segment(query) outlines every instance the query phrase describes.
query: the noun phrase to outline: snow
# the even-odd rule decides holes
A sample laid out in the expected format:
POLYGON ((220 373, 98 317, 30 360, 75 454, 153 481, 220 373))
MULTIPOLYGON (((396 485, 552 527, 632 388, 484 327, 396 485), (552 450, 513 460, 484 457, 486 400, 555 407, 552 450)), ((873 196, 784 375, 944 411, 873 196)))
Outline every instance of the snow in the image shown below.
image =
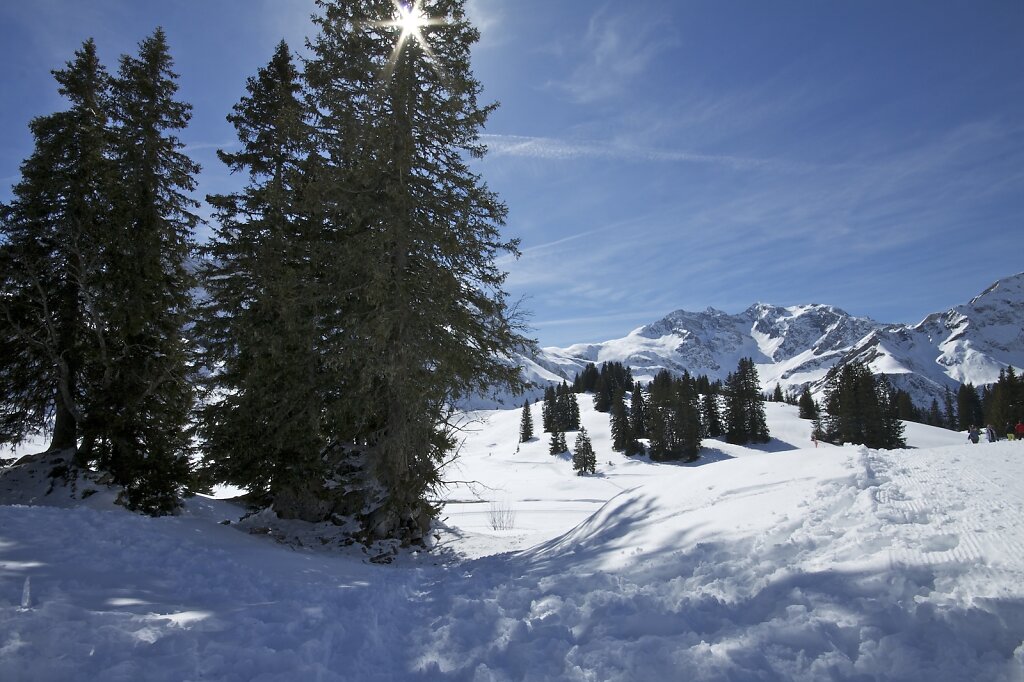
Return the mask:
POLYGON ((576 477, 567 458, 547 455, 547 435, 517 445, 520 409, 470 413, 460 460, 447 471, 445 520, 433 552, 403 552, 392 565, 371 565, 359 551, 282 544, 252 525, 235 523, 244 511, 225 500, 194 497, 181 516, 153 520, 114 508, 105 489, 75 504, 64 490, 42 495, 44 482, 7 469, 0 481, 0 602, 0 680, 688 680, 1024 680, 1024 442, 968 444, 964 434, 908 423, 906 451, 876 451, 853 445, 813 447, 809 427, 789 405, 767 405, 773 442, 753 449, 711 440, 695 465, 658 464, 610 452, 607 419, 580 396, 582 418, 598 455, 598 474, 576 477), (492 528, 491 509, 514 512, 511 528, 492 528))

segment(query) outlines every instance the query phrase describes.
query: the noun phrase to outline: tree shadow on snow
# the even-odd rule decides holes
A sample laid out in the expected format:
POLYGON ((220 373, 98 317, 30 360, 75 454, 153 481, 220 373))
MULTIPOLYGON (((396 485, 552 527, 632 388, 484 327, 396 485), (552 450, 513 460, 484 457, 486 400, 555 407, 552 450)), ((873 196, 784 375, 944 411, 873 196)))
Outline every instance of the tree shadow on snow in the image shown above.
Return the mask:
POLYGON ((463 585, 437 584, 433 633, 418 643, 430 651, 442 651, 449 665, 430 669, 448 679, 470 679, 476 670, 501 671, 497 679, 556 679, 572 672, 567 656, 591 671, 618 671, 622 679, 659 679, 669 673, 679 679, 788 679, 792 677, 846 679, 1014 680, 1015 651, 1024 636, 1024 600, 1017 598, 976 599, 969 605, 935 603, 925 597, 936 589, 937 577, 933 567, 896 567, 862 571, 791 569, 764 574, 761 561, 785 566, 798 550, 784 543, 768 548, 745 539, 734 542, 695 542, 692 528, 683 530, 660 551, 640 554, 628 568, 599 571, 597 560, 622 550, 632 529, 653 510, 653 500, 634 497, 609 510, 597 523, 585 522, 566 535, 523 552, 467 562, 463 585), (643 654, 654 650, 676 652, 665 658, 643 654), (723 653, 708 658, 709 646, 723 653), (464 627, 460 620, 472 620, 472 627, 464 627))

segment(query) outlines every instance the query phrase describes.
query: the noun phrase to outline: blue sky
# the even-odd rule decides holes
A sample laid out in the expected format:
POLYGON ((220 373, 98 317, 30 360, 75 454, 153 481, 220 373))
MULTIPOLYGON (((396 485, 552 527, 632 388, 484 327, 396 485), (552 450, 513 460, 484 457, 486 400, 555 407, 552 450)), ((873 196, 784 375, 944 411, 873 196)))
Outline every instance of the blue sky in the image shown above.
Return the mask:
MULTIPOLYGON (((532 311, 533 336, 544 346, 616 338, 675 309, 718 308, 735 313, 758 301, 777 304, 829 303, 884 322, 910 322, 967 300, 998 278, 1024 269, 1024 1, 857 1, 470 0, 471 14, 483 33, 473 61, 486 98, 502 102, 484 133, 492 153, 475 167, 509 205, 508 235, 521 237, 523 257, 506 261, 509 292, 532 311)), ((94 37, 109 70, 158 24, 165 27, 181 78, 182 98, 195 105, 193 123, 182 137, 203 169, 200 193, 223 191, 234 184, 213 153, 235 140, 224 117, 282 36, 298 49, 309 31, 313 0, 37 0, 0 3, 0 199, 7 199, 22 159, 30 152, 29 118, 62 107, 48 70, 61 66, 86 37, 94 37)))

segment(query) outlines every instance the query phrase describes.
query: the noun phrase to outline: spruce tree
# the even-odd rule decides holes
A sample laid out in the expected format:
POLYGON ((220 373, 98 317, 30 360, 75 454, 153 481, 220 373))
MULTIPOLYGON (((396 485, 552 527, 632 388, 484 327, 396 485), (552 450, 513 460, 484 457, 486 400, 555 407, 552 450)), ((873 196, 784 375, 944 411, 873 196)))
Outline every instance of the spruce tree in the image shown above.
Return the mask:
POLYGON ((320 454, 328 444, 324 405, 332 399, 329 365, 321 360, 320 333, 324 295, 316 286, 317 231, 308 202, 313 135, 302 93, 301 79, 286 42, 280 42, 269 63, 248 80, 246 93, 228 116, 240 143, 237 151, 218 151, 218 155, 231 171, 249 179, 242 191, 207 197, 217 212, 214 237, 205 248, 201 273, 207 297, 197 329, 205 351, 203 361, 210 375, 206 385, 209 392, 200 420, 204 451, 214 479, 228 481, 267 498, 281 516, 301 516, 302 497, 326 475, 320 454))
POLYGON ((555 419, 557 410, 557 406, 555 390, 553 386, 550 385, 545 388, 542 404, 542 423, 543 431, 549 433, 556 431, 555 424, 555 419))
POLYGON ((1001 431, 1005 431, 1007 426, 1012 428, 1024 413, 1024 376, 1018 374, 1012 365, 1000 371, 997 382, 992 386, 984 410, 986 422, 995 426, 1001 431))
POLYGON ((945 423, 944 426, 951 430, 956 430, 958 425, 958 421, 955 407, 954 398, 950 389, 947 385, 944 390, 945 423))
POLYGON ((966 430, 972 426, 983 426, 984 416, 980 398, 976 388, 972 383, 965 383, 958 388, 956 397, 959 429, 966 430))
POLYGON ((173 100, 177 87, 163 33, 159 30, 141 43, 138 58, 123 56, 118 76, 112 80, 97 62, 94 43, 88 40, 67 69, 54 73, 72 110, 33 121, 37 150, 23 168, 23 180, 15 190, 15 202, 4 210, 4 314, 11 326, 0 338, 0 350, 18 349, 3 381, 16 380, 32 364, 42 385, 24 389, 5 405, 0 433, 17 438, 21 429, 10 429, 10 417, 33 429, 53 418, 53 448, 77 450, 76 464, 95 462, 125 488, 120 500, 128 507, 153 514, 173 512, 190 477, 188 418, 192 402, 189 350, 183 338, 191 316, 192 279, 185 266, 192 249, 191 232, 198 219, 191 211, 197 204, 187 196, 199 168, 180 152, 181 144, 172 134, 187 124, 190 106, 173 100), (26 296, 23 284, 30 283, 34 293, 26 296))
POLYGON ((943 426, 943 418, 937 399, 933 398, 931 405, 928 412, 928 417, 927 424, 934 426, 943 426))
POLYGON ((633 432, 629 417, 629 413, 625 403, 624 395, 620 392, 613 399, 610 414, 610 425, 612 440, 612 449, 630 456, 637 454, 642 449, 633 432))
POLYGON ((440 481, 439 468, 454 448, 455 440, 448 423, 452 405, 461 397, 493 387, 521 388, 519 370, 498 358, 525 343, 503 290, 505 275, 496 264, 500 254, 517 254, 517 244, 501 236, 507 209, 467 164, 486 152, 478 136, 494 106, 478 103, 481 86, 470 71, 470 51, 480 34, 467 20, 463 0, 441 0, 427 4, 400 5, 387 0, 318 0, 317 36, 310 41, 310 57, 305 69, 321 158, 316 189, 321 199, 328 257, 324 265, 324 285, 338 297, 330 310, 339 312, 339 322, 325 332, 325 355, 345 370, 350 409, 335 413, 340 439, 366 447, 370 465, 386 494, 365 516, 364 523, 371 535, 415 540, 423 536, 437 510, 427 497, 440 481))
POLYGON ((922 420, 921 413, 914 404, 910 394, 902 390, 896 390, 895 397, 899 419, 908 421, 921 422, 922 420))
POLYGON ((846 442, 863 444, 873 448, 893 448, 904 447, 903 425, 899 418, 894 392, 889 382, 882 377, 873 376, 866 364, 853 362, 832 369, 826 379, 826 395, 818 429, 823 439, 840 443, 846 442))
POLYGON ((194 251, 192 231, 197 224, 196 201, 189 196, 200 168, 181 151, 184 146, 175 134, 186 127, 191 116, 191 105, 175 100, 178 86, 164 32, 160 28, 140 43, 138 57, 123 56, 113 89, 115 118, 113 152, 119 180, 114 202, 118 231, 110 239, 109 273, 97 304, 107 324, 106 350, 97 384, 93 413, 87 419, 83 445, 85 459, 97 459, 125 489, 125 505, 152 513, 165 513, 174 509, 191 473, 189 420, 194 398, 191 350, 184 340, 185 328, 194 319, 191 295, 195 282, 187 264, 194 251))
POLYGON ((636 382, 633 387, 631 396, 630 411, 630 426, 636 439, 647 437, 647 405, 643 393, 643 389, 639 382, 636 382))
POLYGON ((761 443, 770 441, 764 405, 765 399, 761 392, 756 368, 751 358, 744 358, 739 361, 736 372, 730 374, 726 380, 725 393, 725 429, 727 440, 731 443, 742 444, 752 442, 761 443))
POLYGON ((592 363, 588 363, 576 376, 574 380, 573 387, 574 392, 581 393, 594 392, 600 376, 597 367, 592 363))
POLYGON ((696 381, 687 373, 675 380, 666 370, 661 370, 650 383, 647 428, 647 433, 650 441, 649 452, 654 461, 669 461, 683 459, 694 460, 699 456, 703 427, 701 423, 696 381))
POLYGON ((718 401, 718 396, 714 393, 710 392, 704 394, 702 400, 702 418, 704 426, 704 435, 710 438, 719 438, 723 433, 723 429, 720 409, 718 401))
POLYGON ((596 455, 594 451, 590 440, 585 428, 581 428, 575 440, 573 448, 572 461, 574 470, 580 475, 587 473, 596 473, 596 455))
POLYGON ((553 431, 549 443, 549 453, 553 455, 561 454, 567 451, 568 447, 566 442, 564 433, 560 431, 553 431))
POLYGON ((94 41, 86 41, 64 68, 52 72, 68 105, 66 110, 33 119, 30 126, 35 145, 32 155, 22 163, 20 181, 14 187, 11 205, 0 207, 0 370, 0 442, 17 443, 36 431, 51 434, 50 449, 76 451, 85 418, 94 398, 87 384, 91 365, 101 359, 106 323, 99 317, 100 281, 108 270, 109 242, 114 226, 110 196, 117 183, 110 157, 110 78, 98 59, 94 41))
POLYGON ((564 386, 564 390, 559 403, 562 407, 564 431, 576 430, 580 428, 580 422, 581 414, 576 394, 571 391, 568 386, 564 386))
POLYGON ((520 442, 523 443, 527 442, 533 438, 533 423, 531 414, 529 401, 526 401, 523 406, 520 428, 520 442))
POLYGON ((818 408, 811 394, 808 386, 805 386, 798 401, 799 409, 799 418, 813 420, 818 418, 818 408))

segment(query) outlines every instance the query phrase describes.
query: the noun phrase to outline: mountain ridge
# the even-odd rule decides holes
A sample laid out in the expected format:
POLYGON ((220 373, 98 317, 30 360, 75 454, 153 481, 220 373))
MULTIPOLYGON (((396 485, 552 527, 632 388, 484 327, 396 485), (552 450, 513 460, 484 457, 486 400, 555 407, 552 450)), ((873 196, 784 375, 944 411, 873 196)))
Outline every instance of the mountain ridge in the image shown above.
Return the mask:
POLYGON ((922 408, 963 382, 982 386, 993 383, 1005 367, 1024 368, 1024 272, 999 279, 967 302, 929 315, 916 324, 885 323, 850 314, 835 306, 817 303, 788 306, 759 302, 734 315, 711 307, 699 312, 678 309, 617 339, 559 347, 536 348, 517 358, 526 378, 538 387, 570 379, 588 363, 621 362, 643 383, 664 368, 675 374, 685 372, 724 380, 743 356, 753 358, 765 391, 779 384, 784 391, 799 392, 806 386, 820 395, 826 373, 834 366, 854 361, 866 362, 874 373, 886 375, 896 387, 907 391, 922 408))

